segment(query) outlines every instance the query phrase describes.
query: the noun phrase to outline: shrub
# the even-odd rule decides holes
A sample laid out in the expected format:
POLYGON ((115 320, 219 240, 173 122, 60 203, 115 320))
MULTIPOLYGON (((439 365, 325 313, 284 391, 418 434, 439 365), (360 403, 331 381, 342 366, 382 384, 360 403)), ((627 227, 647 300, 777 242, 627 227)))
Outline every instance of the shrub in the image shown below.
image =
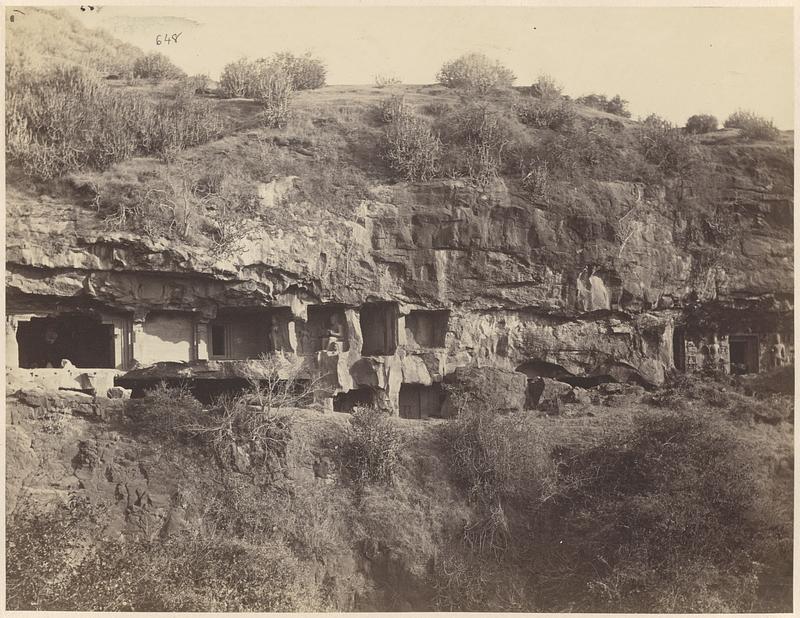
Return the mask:
POLYGON ((228 64, 224 67, 219 80, 220 90, 224 96, 231 97, 252 97, 254 92, 254 85, 257 80, 257 73, 255 64, 250 62, 246 58, 242 58, 228 64))
POLYGON ((32 176, 45 179, 59 176, 67 172, 87 168, 104 169, 136 154, 155 154, 167 158, 178 150, 207 141, 217 136, 221 129, 221 122, 208 103, 197 101, 190 97, 180 97, 172 101, 153 103, 140 96, 119 93, 85 70, 78 67, 68 67, 37 73, 13 73, 6 110, 8 159, 19 165, 32 176))
POLYGON ((421 107, 422 112, 430 116, 437 117, 443 116, 453 111, 453 107, 450 103, 443 101, 437 101, 425 105, 421 107))
POLYGON ((269 85, 277 80, 281 81, 281 89, 286 88, 293 90, 315 89, 324 86, 326 70, 323 63, 309 54, 297 56, 287 52, 281 52, 268 59, 263 58, 252 61, 242 58, 225 66, 220 77, 220 89, 224 96, 263 99, 265 94, 269 89, 269 85), (286 79, 287 84, 283 84, 286 79))
POLYGON ((411 107, 405 103, 405 97, 401 95, 394 95, 382 100, 378 109, 382 122, 388 124, 398 120, 403 116, 410 115, 412 112, 411 107))
POLYGON ((184 438, 188 435, 184 428, 197 422, 196 417, 202 413, 202 406, 185 385, 171 386, 162 381, 155 387, 147 391, 142 399, 129 399, 126 404, 126 413, 136 430, 163 438, 184 438))
POLYGON ((594 611, 749 611, 755 598, 756 579, 760 539, 776 532, 763 529, 752 518, 756 505, 757 485, 746 455, 730 431, 686 415, 669 415, 645 419, 627 441, 617 439, 589 449, 562 448, 554 450, 562 489, 552 521, 557 522, 553 539, 562 539, 557 550, 564 571, 550 573, 555 581, 561 580, 562 594, 588 584, 588 597, 579 604, 594 611))
POLYGON ((374 76, 374 83, 376 88, 383 88, 389 86, 398 85, 402 83, 400 79, 396 77, 392 76, 384 75, 379 74, 374 76))
POLYGON ((551 101, 560 99, 562 94, 562 89, 552 76, 544 74, 538 77, 536 82, 531 87, 530 92, 532 96, 542 99, 551 101))
POLYGON ((185 72, 171 62, 171 60, 161 53, 153 52, 136 59, 133 66, 133 74, 134 78, 139 78, 159 80, 178 79, 186 76, 185 72))
POLYGON ((293 78, 283 70, 270 67, 260 73, 258 86, 255 92, 255 97, 263 107, 261 114, 264 124, 269 127, 278 128, 286 127, 291 114, 291 102, 293 91, 293 78))
POLYGON ((375 408, 364 407, 355 409, 350 420, 347 442, 344 448, 343 458, 352 478, 358 483, 373 483, 386 484, 392 482, 398 465, 400 451, 402 447, 402 437, 388 412, 375 408))
POLYGON ((524 124, 542 129, 546 128, 557 131, 569 130, 575 121, 576 114, 570 102, 558 99, 528 100, 514 107, 520 121, 524 124))
POLYGON ((390 123, 385 132, 384 137, 385 142, 383 155, 390 167, 408 181, 424 181, 429 180, 437 174, 441 148, 441 142, 424 119, 402 110, 398 112, 390 112, 394 118, 390 123))
POLYGON ((9 518, 7 566, 8 587, 7 602, 10 609, 66 611, 304 611, 328 609, 323 588, 315 583, 304 564, 285 543, 262 538, 253 543, 228 536, 201 536, 188 535, 151 539, 108 539, 103 533, 108 521, 97 508, 73 497, 69 505, 38 514, 33 509, 9 518))
POLYGON ((774 141, 780 136, 780 132, 771 121, 764 118, 750 111, 738 110, 725 119, 724 126, 727 128, 740 128, 742 137, 752 140, 761 140, 774 141))
POLYGON ((281 52, 274 55, 269 61, 269 65, 286 73, 290 77, 292 89, 297 90, 318 89, 325 85, 327 69, 321 59, 314 57, 308 52, 300 57, 288 52, 281 52))
POLYGON ((522 185, 529 193, 534 200, 546 200, 550 194, 550 176, 547 161, 536 161, 527 173, 523 176, 522 185))
POLYGON ((483 54, 472 53, 463 55, 456 59, 445 63, 437 74, 437 81, 447 87, 461 89, 479 94, 485 94, 494 90, 511 87, 516 78, 512 71, 502 65, 497 61, 493 61, 483 54))
POLYGON ((654 114, 646 118, 639 129, 638 136, 640 150, 647 161, 655 165, 664 173, 674 175, 680 175, 688 171, 693 164, 692 142, 680 131, 670 123, 654 114))
POLYGON ((591 94, 577 98, 576 102, 602 111, 627 118, 631 118, 631 114, 627 107, 628 101, 624 100, 617 94, 609 100, 605 95, 591 94))
POLYGON ((715 116, 707 114, 702 114, 698 115, 693 115, 687 120, 685 128, 686 132, 694 134, 702 134, 716 131, 718 127, 718 121, 715 116))
POLYGON ((515 137, 516 131, 511 122, 502 112, 481 104, 469 104, 455 110, 440 120, 441 133, 446 149, 445 171, 454 176, 465 176, 475 181, 480 185, 485 185, 497 176, 504 162, 504 151, 515 137))

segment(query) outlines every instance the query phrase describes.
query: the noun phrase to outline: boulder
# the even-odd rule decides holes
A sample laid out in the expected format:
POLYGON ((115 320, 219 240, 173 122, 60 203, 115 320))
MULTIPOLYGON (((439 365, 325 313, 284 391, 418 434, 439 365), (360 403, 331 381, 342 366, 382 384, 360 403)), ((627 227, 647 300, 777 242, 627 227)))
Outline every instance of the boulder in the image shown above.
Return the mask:
POLYGON ((543 381, 544 385, 538 404, 538 409, 550 412, 559 412, 561 408, 561 404, 567 402, 574 397, 573 392, 573 388, 568 384, 549 378, 538 378, 543 381))
POLYGON ((526 402, 527 380, 525 375, 518 372, 489 367, 459 367, 444 379, 445 384, 453 385, 460 391, 468 395, 471 400, 482 406, 493 409, 497 412, 517 412, 523 410, 526 402))
POLYGON ((117 386, 113 386, 107 390, 107 397, 111 399, 129 399, 131 396, 132 390, 117 386))

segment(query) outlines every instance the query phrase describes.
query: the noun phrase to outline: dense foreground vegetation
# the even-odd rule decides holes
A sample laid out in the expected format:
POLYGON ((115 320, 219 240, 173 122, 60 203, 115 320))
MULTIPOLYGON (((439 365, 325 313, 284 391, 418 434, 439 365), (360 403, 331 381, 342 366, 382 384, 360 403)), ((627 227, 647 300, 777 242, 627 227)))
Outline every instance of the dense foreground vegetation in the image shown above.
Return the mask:
POLYGON ((92 503, 76 492, 69 504, 43 511, 23 501, 7 520, 8 608, 76 610, 286 610, 371 609, 708 612, 789 611, 791 600, 792 528, 791 469, 775 472, 774 461, 791 454, 791 426, 754 421, 792 405, 787 395, 759 392, 753 397, 730 383, 683 380, 655 394, 593 407, 592 416, 554 419, 531 414, 493 414, 491 395, 465 398, 457 420, 422 425, 390 418, 379 410, 360 410, 345 424, 317 414, 310 424, 300 423, 299 413, 269 407, 268 395, 228 398, 206 411, 186 393, 160 388, 129 407, 126 431, 197 464, 210 466, 181 500, 194 501, 203 514, 201 525, 165 537, 143 533, 123 540, 105 534, 111 504, 92 503), (321 444, 337 472, 335 482, 289 482, 283 472, 295 465, 298 444, 321 444), (230 464, 231 444, 242 444, 247 437, 260 436, 246 473, 230 464))

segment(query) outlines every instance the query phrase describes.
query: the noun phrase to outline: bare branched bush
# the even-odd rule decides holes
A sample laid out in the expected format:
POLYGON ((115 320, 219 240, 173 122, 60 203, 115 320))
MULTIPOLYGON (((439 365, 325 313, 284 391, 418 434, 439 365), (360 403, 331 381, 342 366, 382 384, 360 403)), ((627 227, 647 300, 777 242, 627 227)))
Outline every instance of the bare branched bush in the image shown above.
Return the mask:
POLYGON ((551 75, 544 74, 537 77, 537 81, 531 86, 531 95, 544 100, 555 101, 561 99, 562 92, 562 88, 551 75))
POLYGON ((291 434, 292 420, 291 413, 293 409, 311 404, 313 394, 320 386, 322 378, 312 380, 301 377, 302 359, 286 357, 280 354, 271 354, 249 361, 238 371, 248 384, 240 395, 226 395, 218 398, 207 414, 179 428, 189 435, 213 446, 216 452, 224 456, 238 446, 246 444, 251 462, 264 464, 270 460, 271 455, 283 456, 291 434))
POLYGON ((350 421, 347 443, 344 448, 343 458, 353 480, 359 483, 391 483, 399 463, 399 456, 402 445, 402 436, 395 425, 389 412, 377 408, 367 407, 355 408, 350 421))
POLYGON ((647 161, 653 164, 666 174, 681 175, 689 171, 694 164, 693 142, 684 133, 667 121, 653 114, 646 118, 639 129, 638 136, 640 150, 647 161))
POLYGON ((750 140, 761 140, 774 141, 779 137, 780 131, 774 126, 773 122, 762 117, 751 111, 742 110, 738 110, 725 119, 724 126, 727 128, 736 128, 741 129, 741 136, 750 140))
POLYGON ((438 169, 438 165, 441 149, 441 142, 424 119, 401 109, 396 118, 391 121, 384 134, 384 157, 391 168, 408 181, 426 181, 436 176, 438 169))
POLYGON ((255 97, 263 107, 261 114, 264 124, 269 127, 278 128, 285 127, 289 120, 291 113, 291 101, 294 90, 291 75, 280 69, 269 68, 260 72, 258 84, 255 93, 255 97))
POLYGON ((410 105, 405 102, 405 97, 401 95, 393 95, 379 102, 378 110, 381 121, 387 124, 398 120, 402 117, 413 113, 410 105))
POLYGON ((446 173, 452 176, 465 176, 475 181, 478 185, 483 186, 496 178, 503 166, 505 151, 515 138, 515 128, 512 123, 502 112, 481 104, 470 104, 455 110, 440 120, 439 124, 446 155, 443 166, 446 173))
POLYGON ((390 86, 397 85, 402 83, 400 79, 394 76, 380 74, 374 76, 374 81, 375 87, 380 88, 384 88, 390 86))
POLYGON ((257 70, 255 64, 249 61, 245 57, 228 64, 224 67, 219 80, 220 86, 220 90, 225 96, 233 98, 238 97, 253 97, 254 85, 257 80, 257 70))

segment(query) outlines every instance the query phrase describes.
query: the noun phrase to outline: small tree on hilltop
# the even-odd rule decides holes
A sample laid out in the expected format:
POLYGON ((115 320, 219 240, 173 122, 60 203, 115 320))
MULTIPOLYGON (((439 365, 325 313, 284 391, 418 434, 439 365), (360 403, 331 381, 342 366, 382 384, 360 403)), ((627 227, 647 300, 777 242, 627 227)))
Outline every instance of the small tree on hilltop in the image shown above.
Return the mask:
POLYGON ((512 71, 497 61, 493 61, 483 54, 476 53, 464 54, 456 59, 445 63, 437 74, 437 81, 446 87, 463 89, 469 91, 484 94, 493 90, 511 87, 516 79, 512 71))
POLYGON ((685 129, 687 133, 698 134, 703 134, 716 131, 718 127, 718 121, 715 116, 707 114, 692 115, 686 122, 685 129))
POLYGON ((270 60, 270 64, 281 69, 290 76, 293 90, 317 89, 325 85, 327 70, 322 60, 313 56, 308 52, 301 56, 297 56, 289 52, 279 52, 270 60))
POLYGON ((562 92, 562 88, 551 75, 543 74, 538 77, 536 82, 531 87, 531 95, 546 100, 557 100, 561 98, 562 92))

